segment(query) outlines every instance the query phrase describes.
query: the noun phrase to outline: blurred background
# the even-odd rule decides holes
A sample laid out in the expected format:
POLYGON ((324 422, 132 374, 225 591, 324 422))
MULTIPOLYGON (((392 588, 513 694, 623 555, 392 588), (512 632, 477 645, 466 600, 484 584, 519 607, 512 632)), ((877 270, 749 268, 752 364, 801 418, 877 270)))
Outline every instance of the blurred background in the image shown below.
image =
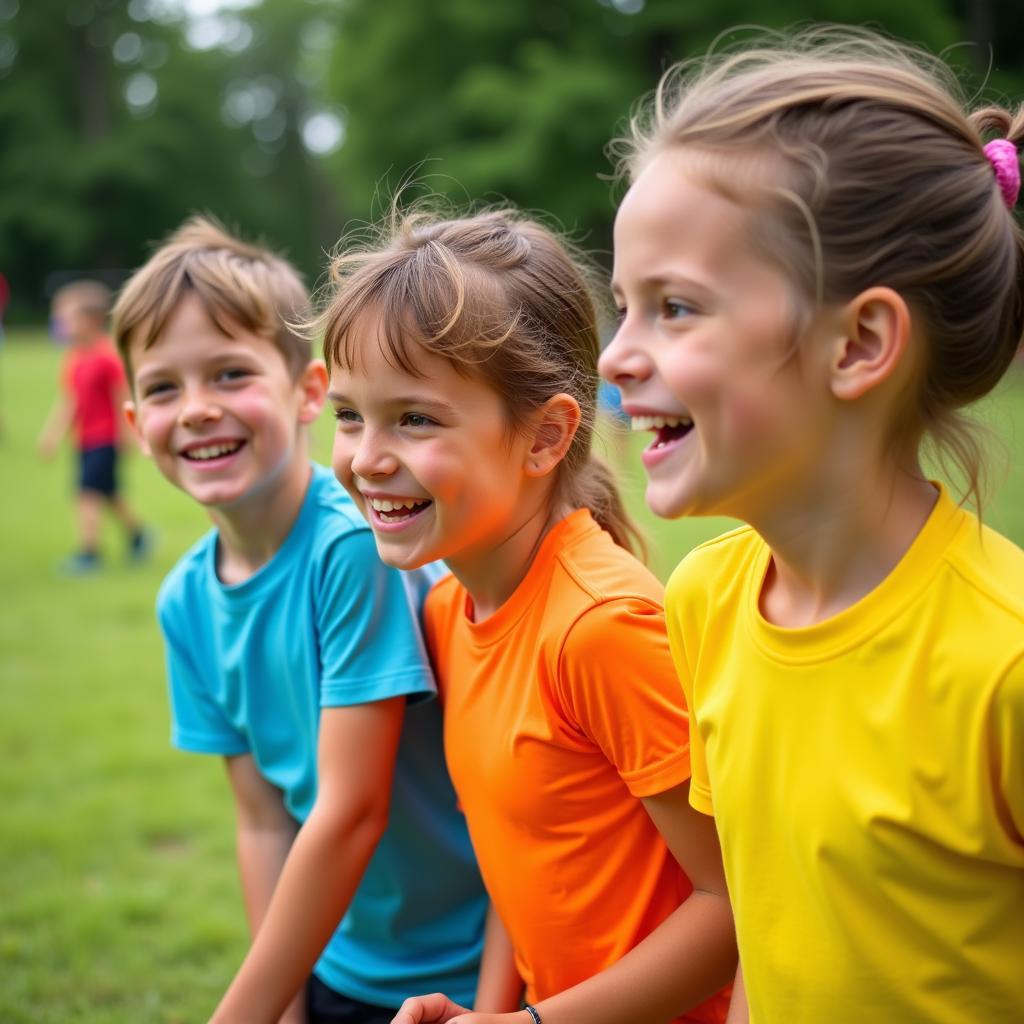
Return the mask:
POLYGON ((144 259, 147 249, 191 212, 205 209, 286 251, 314 282, 345 224, 378 214, 391 190, 410 173, 457 199, 503 198, 552 213, 574 235, 596 249, 607 249, 614 201, 602 176, 611 169, 603 153, 634 102, 672 61, 704 50, 721 31, 740 24, 784 26, 808 19, 875 24, 898 36, 948 52, 974 89, 985 81, 990 92, 1020 96, 1024 79, 1024 6, 1009 0, 551 0, 0 0, 0 269, 12 285, 8 324, 44 319, 48 294, 67 274, 101 271, 115 282, 144 259))
MULTIPOLYGON (((203 513, 137 456, 125 460, 125 493, 157 535, 153 556, 143 565, 128 564, 119 532, 105 524, 102 571, 76 580, 56 571, 74 543, 72 512, 74 460, 67 446, 56 464, 40 463, 35 442, 56 390, 61 351, 47 330, 49 297, 65 281, 88 275, 117 286, 163 236, 192 212, 205 211, 286 253, 315 285, 341 233, 381 214, 399 183, 410 178, 461 203, 506 199, 553 214, 575 239, 607 262, 616 196, 605 151, 635 103, 672 61, 701 51, 734 25, 784 26, 807 20, 869 23, 948 55, 971 93, 1024 98, 1024 5, 1010 0, 411 0, 0 0, 0 272, 11 288, 0 359, 0 1019, 5 1024, 151 1022, 174 1024, 205 1020, 245 951, 247 938, 234 858, 231 802, 220 761, 171 751, 161 645, 152 609, 158 585, 174 561, 209 525, 203 513)), ((1024 380, 1017 366, 979 415, 991 428, 995 491, 984 515, 994 526, 1024 544, 1024 380)), ((650 535, 652 567, 663 577, 692 545, 730 525, 722 521, 660 522, 645 512, 637 442, 621 436, 605 439, 632 510, 650 535)), ((315 456, 329 460, 332 421, 325 416, 315 431, 315 456)))

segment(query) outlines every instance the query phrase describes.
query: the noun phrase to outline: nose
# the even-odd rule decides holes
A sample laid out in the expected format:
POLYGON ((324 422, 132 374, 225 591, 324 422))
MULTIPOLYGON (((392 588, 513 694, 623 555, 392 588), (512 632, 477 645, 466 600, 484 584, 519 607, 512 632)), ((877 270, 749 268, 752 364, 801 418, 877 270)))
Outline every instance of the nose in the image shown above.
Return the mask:
POLYGON ((381 432, 364 427, 359 435, 357 443, 352 455, 351 470, 354 475, 367 479, 392 475, 398 468, 398 461, 381 432))
POLYGON ((188 427, 192 427, 205 423, 218 421, 222 416, 222 411, 219 405, 205 387, 198 385, 185 386, 178 418, 181 425, 188 427))
POLYGON ((608 382, 622 389, 646 379, 651 373, 650 360, 629 329, 629 323, 627 318, 620 325, 612 339, 600 355, 598 366, 599 373, 608 382))

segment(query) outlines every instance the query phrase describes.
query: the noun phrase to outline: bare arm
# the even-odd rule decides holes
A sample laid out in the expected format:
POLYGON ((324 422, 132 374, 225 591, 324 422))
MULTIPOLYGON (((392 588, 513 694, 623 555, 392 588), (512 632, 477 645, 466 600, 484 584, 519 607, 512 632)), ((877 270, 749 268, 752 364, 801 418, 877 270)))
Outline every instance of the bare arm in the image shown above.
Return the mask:
POLYGON ((488 911, 485 931, 484 946, 474 1009, 481 1012, 500 1013, 516 1010, 520 1006, 524 986, 515 964, 513 947, 503 924, 492 904, 488 911))
POLYGON ((74 416, 74 411, 72 405, 64 394, 60 394, 53 403, 38 439, 37 446, 40 455, 44 458, 52 457, 70 429, 74 416))
POLYGON ((404 713, 405 697, 368 704, 322 711, 318 749, 318 795, 313 809, 295 839, 252 947, 211 1019, 212 1023, 273 1024, 296 995, 347 908, 369 860, 387 824, 394 764, 404 713))
POLYGON ((732 991, 732 996, 727 1017, 726 1024, 749 1024, 749 1013, 748 1004, 746 999, 741 966, 738 966, 732 991))
POLYGON ((737 963, 733 921, 726 888, 714 819, 695 811, 688 803, 688 782, 642 802, 672 852, 694 884, 694 891, 672 915, 619 961, 587 981, 537 1005, 545 1024, 569 1024, 586 1019, 589 1024, 659 1024, 715 994, 730 981, 737 963))
MULTIPOLYGON (((236 844, 243 895, 251 936, 255 937, 265 915, 278 880, 299 827, 286 809, 282 793, 263 777, 250 754, 226 758, 226 765, 236 804, 237 832, 236 844)), ((299 1024, 305 1020, 304 997, 295 1001, 282 1017, 282 1022, 299 1024)))
MULTIPOLYGON (((661 1024, 716 993, 727 984, 737 967, 734 929, 714 821, 688 805, 688 782, 643 802, 650 816, 694 885, 694 892, 674 913, 620 960, 597 975, 536 1005, 545 1024, 661 1024)), ((394 1020, 398 1024, 532 1024, 526 1011, 511 1014, 465 1013, 438 994, 407 1000, 394 1020)))

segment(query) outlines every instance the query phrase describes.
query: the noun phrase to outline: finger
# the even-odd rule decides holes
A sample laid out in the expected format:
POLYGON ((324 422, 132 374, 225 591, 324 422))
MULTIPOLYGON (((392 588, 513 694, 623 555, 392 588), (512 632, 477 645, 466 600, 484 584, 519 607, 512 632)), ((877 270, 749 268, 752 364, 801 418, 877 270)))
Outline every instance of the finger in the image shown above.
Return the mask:
POLYGON ((432 993, 424 996, 412 997, 404 1001, 396 1015, 392 1020, 392 1024, 432 1024, 447 1020, 449 1003, 446 997, 441 993, 432 993))

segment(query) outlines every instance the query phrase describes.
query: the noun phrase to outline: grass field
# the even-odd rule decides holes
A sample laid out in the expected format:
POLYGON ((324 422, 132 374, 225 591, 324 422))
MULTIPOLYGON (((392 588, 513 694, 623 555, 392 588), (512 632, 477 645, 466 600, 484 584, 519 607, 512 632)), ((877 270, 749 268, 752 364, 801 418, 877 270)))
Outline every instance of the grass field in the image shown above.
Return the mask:
MULTIPOLYGON (((246 939, 234 861, 230 803, 219 759, 178 754, 170 749, 161 648, 152 604, 160 578, 206 525, 204 514, 163 482, 141 457, 132 458, 126 472, 129 497, 159 532, 154 559, 139 568, 124 564, 122 538, 110 527, 104 537, 108 566, 94 579, 65 579, 54 568, 72 545, 69 452, 49 466, 38 463, 34 446, 56 379, 58 354, 42 334, 12 335, 0 355, 0 473, 4 495, 0 509, 0 566, 4 611, 0 621, 0 1020, 8 1024, 203 1021, 244 952, 246 939)), ((652 540, 652 565, 663 576, 690 546, 724 528, 721 520, 662 524, 645 513, 636 459, 631 457, 623 486, 652 540)), ((984 413, 1011 453, 1024 449, 1024 375, 1017 371, 984 413)), ((987 519, 1018 542, 1024 544, 1024 470, 1017 459, 987 519)), ((326 415, 315 432, 317 457, 328 458, 331 423, 326 415)))

